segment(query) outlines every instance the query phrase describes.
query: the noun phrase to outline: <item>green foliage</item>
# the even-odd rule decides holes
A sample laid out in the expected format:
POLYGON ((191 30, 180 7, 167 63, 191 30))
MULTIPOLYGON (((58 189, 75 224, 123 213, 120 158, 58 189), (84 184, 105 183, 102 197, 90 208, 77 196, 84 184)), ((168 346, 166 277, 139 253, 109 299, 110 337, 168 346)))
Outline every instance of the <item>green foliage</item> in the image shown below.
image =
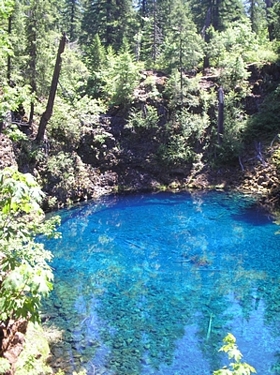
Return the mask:
POLYGON ((169 124, 169 135, 167 144, 160 147, 160 154, 164 162, 170 165, 179 165, 187 163, 193 163, 196 159, 196 152, 202 147, 203 141, 203 135, 208 127, 209 125, 209 119, 206 113, 197 114, 187 108, 183 108, 182 110, 176 112, 174 119, 169 124))
POLYGON ((182 73, 189 70, 197 68, 203 58, 203 41, 197 32, 195 25, 192 21, 192 17, 188 9, 187 4, 184 4, 180 1, 178 1, 178 7, 175 7, 171 15, 172 23, 164 41, 164 49, 160 59, 160 66, 165 69, 170 73, 173 69, 177 69, 182 73))
POLYGON ((81 21, 83 13, 83 1, 69 0, 58 1, 59 5, 60 14, 62 15, 62 30, 64 30, 68 36, 70 41, 72 42, 78 39, 81 33, 81 21))
POLYGON ((52 189, 52 192, 55 197, 57 197, 60 202, 66 202, 69 204, 73 203, 72 200, 73 195, 78 194, 84 195, 91 184, 86 171, 84 165, 81 160, 75 152, 72 153, 60 151, 54 155, 50 156, 47 161, 46 172, 46 176, 45 174, 46 181, 52 189))
POLYGON ((5 375, 10 369, 10 365, 9 361, 5 358, 0 357, 0 374, 3 375, 1 374, 5 375))
POLYGON ((220 76, 220 83, 225 90, 229 90, 233 88, 238 86, 243 89, 244 83, 247 84, 247 80, 249 76, 249 74, 247 70, 244 62, 241 56, 234 56, 230 55, 228 59, 221 64, 221 68, 222 68, 220 76))
POLYGON ((8 55, 12 55, 12 47, 7 30, 7 21, 14 9, 15 1, 13 0, 0 0, 0 54, 0 66, 3 67, 5 63, 5 59, 8 55))
POLYGON ((87 82, 89 76, 89 72, 82 60, 82 55, 78 48, 74 46, 70 48, 66 46, 64 53, 62 55, 62 63, 61 70, 59 78, 59 84, 58 91, 65 101, 68 101, 72 106, 74 100, 79 100, 85 93, 87 82))
POLYGON ((211 145, 212 137, 212 133, 211 126, 216 126, 216 121, 214 114, 216 110, 217 100, 217 93, 213 90, 205 90, 201 89, 201 76, 197 75, 193 78, 189 78, 184 75, 182 80, 179 72, 174 71, 167 83, 163 93, 163 97, 168 99, 169 106, 172 110, 172 118, 168 125, 168 142, 160 147, 160 153, 164 160, 170 164, 174 162, 177 164, 195 161, 199 153, 203 150, 206 152, 211 145))
POLYGON ((27 106, 29 104, 31 99, 29 91, 30 91, 30 87, 28 85, 21 87, 12 87, 7 84, 8 83, 4 83, 0 92, 0 117, 3 118, 10 112, 8 111, 14 111, 18 109, 19 105, 27 106))
POLYGON ((273 29, 273 37, 280 41, 280 4, 278 1, 274 3, 270 14, 272 27, 273 29))
POLYGON ((49 221, 44 222, 44 214, 40 206, 43 196, 39 186, 30 174, 23 175, 14 168, 7 168, 0 172, 0 262, 1 266, 0 279, 0 320, 5 321, 9 318, 25 318, 36 322, 39 318, 39 307, 42 296, 47 295, 52 286, 52 272, 48 263, 51 259, 51 254, 44 249, 43 245, 35 241, 36 235, 41 234, 53 235, 58 219, 55 217, 49 221))
POLYGON ((214 4, 211 0, 202 0, 199 4, 196 0, 191 0, 191 5, 192 11, 194 18, 199 30, 202 30, 205 25, 205 18, 209 17, 208 23, 213 26, 215 30, 223 30, 229 26, 234 22, 238 21, 240 23, 244 22, 246 18, 245 14, 244 3, 239 0, 222 0, 214 4), (210 15, 208 13, 209 9, 211 9, 210 15))
MULTIPOLYGON (((278 172, 279 170, 280 172, 280 148, 278 148, 273 152, 272 159, 273 163, 275 166, 278 172)), ((279 141, 279 134, 277 137, 279 141)))
POLYGON ((17 125, 12 123, 12 124, 9 125, 3 132, 6 136, 14 142, 22 141, 27 140, 27 136, 19 129, 17 125))
POLYGON ((16 366, 15 375, 38 375, 43 374, 45 375, 53 373, 50 367, 46 365, 49 356, 50 350, 46 336, 41 326, 37 324, 34 324, 29 322, 25 336, 25 341, 23 349, 17 361, 16 366))
POLYGON ((224 69, 227 71, 230 64, 230 71, 234 71, 237 79, 244 79, 248 78, 248 74, 246 71, 244 64, 254 61, 255 62, 261 62, 268 61, 268 57, 272 57, 272 45, 269 44, 267 39, 263 40, 258 37, 251 29, 251 24, 245 20, 241 23, 233 23, 228 28, 221 32, 216 31, 211 27, 208 32, 210 38, 210 42, 206 47, 206 53, 210 60, 211 66, 224 69))
POLYGON ((165 86, 165 89, 163 93, 164 98, 168 99, 170 108, 176 108, 178 104, 184 104, 188 107, 196 107, 200 106, 200 96, 204 94, 201 92, 199 84, 201 78, 200 74, 193 78, 189 78, 185 75, 181 76, 180 72, 176 69, 172 71, 172 72, 165 86))
POLYGON ((71 180, 74 179, 74 169, 73 160, 71 156, 71 154, 62 152, 59 152, 59 153, 53 156, 49 157, 47 165, 47 167, 52 176, 53 179, 62 179, 69 182, 67 183, 71 185, 71 180))
POLYGON ((75 96, 71 103, 58 97, 55 102, 53 114, 49 122, 48 129, 48 135, 52 138, 53 144, 57 148, 61 148, 65 147, 74 149, 78 148, 81 136, 85 127, 93 127, 98 121, 99 115, 106 111, 105 105, 96 99, 92 99, 85 94, 83 97, 75 96))
POLYGON ((80 40, 83 45, 86 45, 91 42, 94 35, 98 34, 102 43, 106 48, 110 46, 116 51, 119 51, 125 40, 125 39, 129 39, 131 34, 134 35, 133 30, 129 26, 135 25, 133 19, 134 13, 131 5, 131 1, 127 0, 121 0, 119 1, 113 1, 107 2, 103 1, 93 2, 89 1, 86 3, 85 10, 83 14, 82 25, 82 33, 80 36, 80 40))
POLYGON ((133 93, 139 81, 142 64, 135 62, 131 53, 127 49, 123 49, 118 55, 115 55, 112 50, 107 51, 107 58, 106 63, 102 71, 102 78, 105 82, 103 89, 111 105, 126 105, 131 101, 133 97, 133 93))
POLYGON ((179 134, 180 135, 172 135, 169 140, 167 144, 162 144, 158 151, 158 155, 164 164, 171 166, 171 165, 175 167, 184 164, 193 162, 195 159, 195 155, 194 151, 191 146, 187 144, 187 139, 183 135, 179 134))
POLYGON ((32 88, 32 92, 36 93, 37 97, 48 95, 49 87, 53 71, 54 61, 55 63, 54 57, 56 54, 58 39, 57 29, 55 26, 57 8, 56 7, 56 3, 49 0, 30 0, 26 9, 25 35, 26 39, 25 54, 27 57, 27 63, 25 67, 25 74, 28 78, 28 82, 32 88))
POLYGON ((84 57, 85 63, 91 73, 97 72, 101 70, 102 66, 105 62, 106 51, 104 46, 102 44, 100 38, 98 34, 95 34, 91 42, 84 48, 85 50, 85 55, 84 57))
POLYGON ((59 143, 61 146, 66 145, 69 147, 77 148, 79 141, 81 132, 81 128, 79 118, 77 118, 73 107, 68 103, 61 99, 57 98, 54 108, 54 112, 49 122, 48 128, 48 132, 49 136, 53 139, 53 142, 59 143))
POLYGON ((280 106, 280 85, 278 85, 275 90, 271 92, 265 97, 263 102, 260 107, 259 112, 255 114, 250 118, 248 122, 245 136, 248 139, 259 137, 266 137, 269 141, 279 132, 280 128, 280 120, 279 116, 280 106))
POLYGON ((136 130, 140 128, 150 129, 152 128, 156 128, 158 124, 159 118, 156 108, 150 105, 146 105, 143 110, 139 110, 133 109, 130 112, 128 121, 126 125, 125 124, 125 128, 136 130))
POLYGON ((150 75, 148 75, 142 85, 144 87, 149 99, 152 99, 157 100, 161 97, 161 93, 158 90, 156 84, 156 79, 154 76, 150 75))
POLYGON ((230 362, 229 367, 226 366, 219 370, 213 372, 213 375, 249 375, 252 373, 256 373, 256 371, 253 367, 246 363, 241 361, 242 355, 237 346, 235 337, 229 333, 223 340, 224 344, 219 351, 223 351, 223 352, 227 353, 229 360, 234 360, 234 362, 230 362))

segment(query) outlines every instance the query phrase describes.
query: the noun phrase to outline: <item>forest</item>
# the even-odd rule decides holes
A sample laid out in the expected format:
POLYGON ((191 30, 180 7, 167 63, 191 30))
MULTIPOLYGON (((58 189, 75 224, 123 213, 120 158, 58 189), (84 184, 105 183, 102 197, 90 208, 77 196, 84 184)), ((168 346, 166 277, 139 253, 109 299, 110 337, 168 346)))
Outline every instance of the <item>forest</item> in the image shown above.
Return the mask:
MULTIPOLYGON (((257 158, 262 160, 265 147, 278 142, 279 22, 280 13, 278 1, 177 1, 72 1, 1 1, 1 106, 0 111, 2 132, 13 144, 14 160, 20 171, 33 173, 48 196, 47 207, 53 208, 92 197, 101 193, 108 188, 112 191, 133 190, 141 188, 157 189, 163 186, 180 187, 196 187, 193 176, 223 169, 222 173, 232 165, 244 172, 247 157, 253 149, 257 158)), ((279 156, 274 149, 270 154, 277 165, 279 156)), ((276 177, 268 189, 277 190, 276 177)))
MULTIPOLYGON (((58 236, 55 230, 58 220, 43 221, 46 212, 106 194, 136 191, 224 188, 245 190, 260 196, 260 200, 277 207, 279 203, 280 173, 280 6, 279 0, 64 0, 0 0, 0 173, 0 265, 0 324, 0 358, 9 345, 8 331, 26 330, 26 325, 12 325, 26 319, 36 322, 40 320, 38 311, 41 299, 52 287, 52 273, 49 265, 52 255, 36 242, 36 236, 43 234, 58 236)), ((9 362, 0 359, 0 373, 12 374, 9 362)))

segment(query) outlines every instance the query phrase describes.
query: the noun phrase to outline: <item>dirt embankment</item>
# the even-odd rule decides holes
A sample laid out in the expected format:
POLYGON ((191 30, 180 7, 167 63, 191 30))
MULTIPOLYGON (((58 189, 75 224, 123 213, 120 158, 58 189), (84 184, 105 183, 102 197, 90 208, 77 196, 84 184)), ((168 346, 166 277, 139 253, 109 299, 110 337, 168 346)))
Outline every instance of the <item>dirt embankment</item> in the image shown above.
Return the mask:
MULTIPOLYGON (((48 147, 42 148, 43 159, 37 160, 29 156, 38 151, 33 140, 36 129, 36 124, 31 132, 29 145, 11 141, 4 134, 0 134, 0 169, 12 165, 18 165, 20 171, 32 173, 37 179, 48 196, 47 208, 59 208, 71 203, 90 199, 112 193, 128 191, 147 191, 163 189, 209 189, 214 188, 235 189, 260 195, 261 199, 274 204, 278 203, 279 178, 277 169, 272 162, 273 151, 278 147, 278 137, 272 142, 252 141, 245 149, 239 158, 227 165, 213 167, 202 158, 194 163, 187 163, 171 167, 159 162, 156 154, 160 144, 164 140, 165 134, 152 129, 141 129, 137 132, 125 127, 127 116, 127 109, 118 107, 110 110, 107 114, 100 116, 98 125, 94 127, 88 127, 83 133, 76 147, 67 149, 67 145, 58 152, 52 148, 53 141, 49 138, 48 147), (55 165, 51 168, 48 161, 51 156, 59 164, 64 166, 57 170, 55 165)), ((280 81, 280 69, 275 65, 269 65, 260 69, 253 65, 248 67, 251 75, 249 81, 251 89, 244 102, 247 114, 251 115, 257 112, 266 94, 267 81, 280 81)), ((141 82, 135 94, 134 108, 143 108, 153 100, 146 87, 141 82)), ((157 92, 163 93, 168 78, 158 72, 145 72, 144 77, 153 76, 157 92)), ((167 104, 162 98, 155 103, 161 120, 159 127, 163 127, 165 119, 170 115, 167 104)), ((217 86, 217 76, 205 75, 200 80, 201 90, 208 90, 217 86)))

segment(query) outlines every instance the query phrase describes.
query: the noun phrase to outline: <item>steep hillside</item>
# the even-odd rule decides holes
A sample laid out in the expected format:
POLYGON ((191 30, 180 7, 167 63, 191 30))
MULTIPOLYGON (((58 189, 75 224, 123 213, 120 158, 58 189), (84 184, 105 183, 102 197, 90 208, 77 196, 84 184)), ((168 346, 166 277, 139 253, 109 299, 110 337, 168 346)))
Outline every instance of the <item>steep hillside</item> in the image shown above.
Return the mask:
MULTIPOLYGON (((36 124, 26 132, 28 136, 27 140, 11 141, 5 133, 0 135, 1 149, 0 168, 16 164, 21 172, 31 172, 39 181, 47 195, 46 208, 55 208, 107 194, 118 192, 157 190, 162 189, 235 189, 259 194, 262 200, 277 204, 280 182, 274 155, 279 146, 278 131, 263 134, 251 135, 245 128, 243 147, 231 154, 223 154, 222 158, 218 157, 219 147, 216 137, 218 76, 211 74, 185 76, 190 87, 182 107, 186 117, 191 116, 190 124, 202 114, 202 98, 205 93, 211 93, 211 103, 207 109, 207 115, 210 119, 200 138, 191 134, 184 143, 179 143, 180 127, 174 119, 179 105, 173 105, 168 86, 169 78, 159 72, 143 71, 141 81, 135 92, 132 106, 115 106, 106 113, 98 116, 94 123, 84 124, 81 121, 78 135, 68 134, 72 124, 66 132, 64 128, 50 129, 44 143, 38 146, 34 141, 36 130, 36 124), (171 145, 170 138, 178 142, 171 145)), ((252 64, 249 68, 250 76, 246 95, 242 100, 245 114, 251 116, 260 112, 265 97, 279 81, 280 71, 278 65, 269 65, 260 69, 252 64)))

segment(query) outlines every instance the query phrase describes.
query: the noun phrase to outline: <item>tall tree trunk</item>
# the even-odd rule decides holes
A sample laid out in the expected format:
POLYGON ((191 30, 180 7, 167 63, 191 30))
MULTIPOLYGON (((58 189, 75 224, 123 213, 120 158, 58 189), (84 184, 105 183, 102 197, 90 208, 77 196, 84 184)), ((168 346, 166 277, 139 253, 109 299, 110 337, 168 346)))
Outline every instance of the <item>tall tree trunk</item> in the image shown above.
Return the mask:
POLYGON ((179 51, 179 56, 180 74, 180 105, 183 105, 183 67, 182 50, 182 30, 181 27, 179 31, 180 33, 179 51))
MULTIPOLYGON (((211 7, 209 7, 207 11, 205 22, 201 32, 202 37, 206 44, 209 44, 210 40, 209 33, 208 35, 208 30, 211 24, 211 7)), ((210 63, 208 53, 206 52, 203 63, 203 69, 206 69, 210 67, 210 63)))
POLYGON ((75 8, 76 3, 75 5, 75 0, 72 0, 71 2, 71 6, 70 23, 70 33, 69 37, 70 41, 73 41, 74 39, 75 20, 75 14, 76 6, 75 8))
POLYGON ((153 9, 153 39, 152 54, 152 58, 154 63, 156 61, 157 51, 157 25, 156 20, 157 22, 156 11, 156 5, 154 0, 153 9))
POLYGON ((66 36, 64 33, 61 39, 59 45, 53 76, 50 91, 47 105, 46 109, 41 118, 39 126, 37 135, 36 140, 38 143, 43 140, 47 124, 52 115, 54 102, 58 83, 61 67, 62 58, 61 56, 64 51, 66 42, 66 36))
POLYGON ((218 133, 218 143, 221 144, 224 130, 224 92, 222 87, 221 86, 218 90, 218 99, 219 103, 218 114, 218 123, 217 127, 218 133))
MULTIPOLYGON (((11 56, 12 55, 8 54, 7 59, 7 80, 9 85, 11 85, 12 84, 11 79, 11 56)), ((9 38, 10 38, 12 30, 12 16, 9 16, 8 21, 8 34, 9 38)))
POLYGON ((113 41, 113 35, 112 16, 112 2, 111 0, 107 0, 106 3, 106 34, 105 39, 106 47, 112 45, 113 41))
MULTIPOLYGON (((37 76, 36 66, 37 64, 37 38, 36 25, 36 21, 35 21, 32 28, 30 29, 32 30, 30 36, 30 50, 29 55, 30 53, 30 59, 29 66, 31 74, 30 81, 31 90, 31 94, 35 94, 37 90, 36 80, 37 76)), ((29 116, 29 125, 31 126, 33 122, 33 121, 35 106, 33 101, 31 101, 30 111, 29 116)))

